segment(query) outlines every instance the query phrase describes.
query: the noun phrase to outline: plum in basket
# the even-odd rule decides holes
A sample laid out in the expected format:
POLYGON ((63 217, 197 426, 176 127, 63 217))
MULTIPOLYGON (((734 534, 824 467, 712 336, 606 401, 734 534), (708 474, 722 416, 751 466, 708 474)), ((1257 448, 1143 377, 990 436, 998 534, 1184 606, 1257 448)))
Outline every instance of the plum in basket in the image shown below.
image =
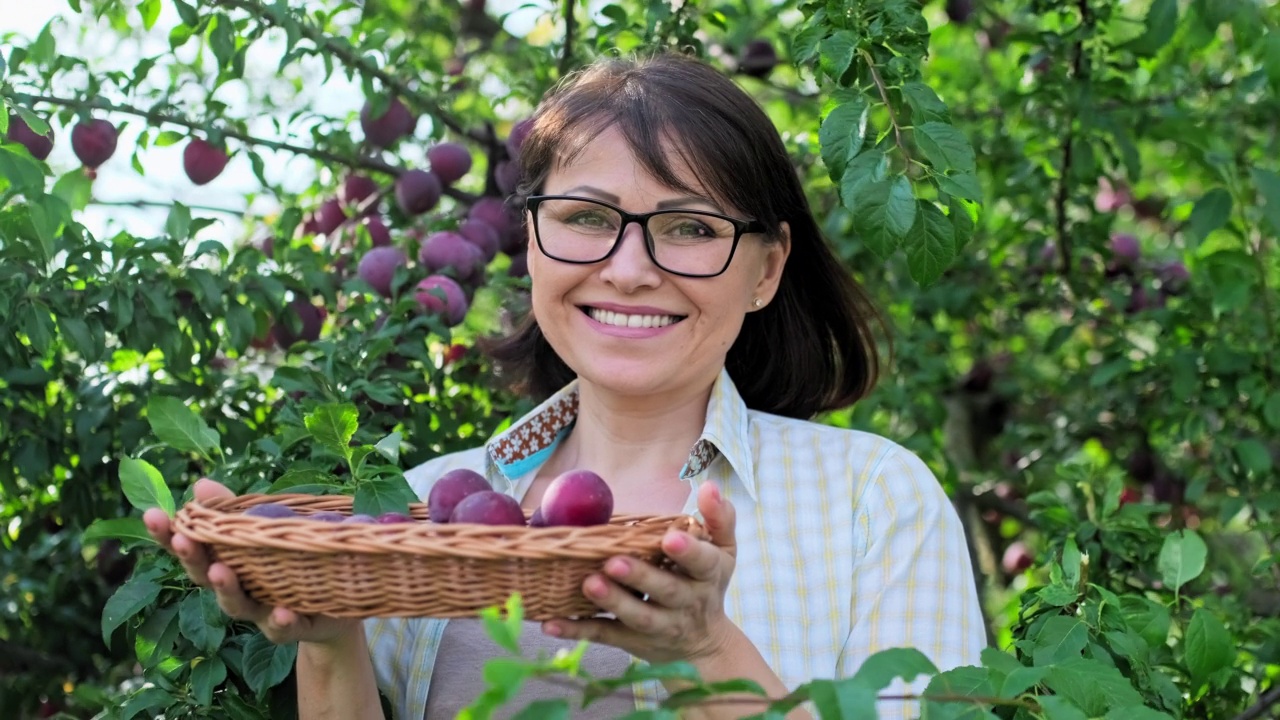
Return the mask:
POLYGON ((342 520, 345 523, 375 523, 377 519, 372 516, 367 514, 354 514, 342 520))
POLYGON ((347 516, 341 513, 333 511, 320 511, 307 516, 307 519, 333 523, 340 523, 345 521, 347 516))
POLYGON ((586 526, 607 524, 611 518, 613 507, 613 495, 607 483, 596 473, 586 470, 575 470, 561 474, 548 485, 540 504, 541 516, 548 526, 586 526))
POLYGON ((278 519, 289 518, 295 518, 299 516, 293 509, 285 505, 274 503, 266 503, 255 505, 245 510, 243 514, 247 516, 266 518, 274 518, 278 519))
POLYGON ((492 491, 492 487, 482 475, 467 469, 456 469, 441 476, 433 486, 428 496, 429 519, 436 523, 445 523, 449 521, 457 505, 465 498, 475 493, 486 491, 492 491))
POLYGON ((406 514, 397 512, 386 512, 376 517, 375 522, 379 524, 385 524, 408 523, 414 522, 414 518, 406 514))
POLYGON ((471 523, 491 525, 525 525, 525 517, 518 501, 505 494, 490 490, 471 494, 458 503, 449 519, 449 523, 471 523))

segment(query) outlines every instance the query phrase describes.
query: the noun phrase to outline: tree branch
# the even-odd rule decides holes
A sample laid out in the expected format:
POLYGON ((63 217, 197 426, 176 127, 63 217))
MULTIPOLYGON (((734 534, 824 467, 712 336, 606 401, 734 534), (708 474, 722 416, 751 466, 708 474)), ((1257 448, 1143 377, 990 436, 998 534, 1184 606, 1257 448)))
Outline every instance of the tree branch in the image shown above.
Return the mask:
MULTIPOLYGON (((138 199, 134 200, 115 200, 117 201, 92 199, 90 203, 94 205, 120 207, 149 208, 173 208, 173 202, 154 201, 138 199)), ((239 209, 183 203, 190 209, 223 214, 239 217, 243 217, 249 214, 248 209, 239 209)))
MULTIPOLYGON (((296 28, 299 34, 314 43, 321 52, 330 54, 347 66, 378 80, 385 86, 393 90, 396 95, 421 111, 430 115, 451 130, 476 142, 484 142, 483 136, 469 130, 437 104, 433 99, 409 87, 405 81, 377 66, 356 52, 348 45, 336 41, 308 23, 296 22, 296 28)), ((274 6, 266 6, 254 0, 213 0, 214 5, 219 4, 242 10, 267 24, 282 28, 286 25, 280 15, 283 11, 274 6)))
MULTIPOLYGON (((1055 219, 1058 247, 1061 263, 1061 274, 1069 281, 1072 276, 1072 258, 1071 239, 1067 224, 1067 203, 1069 198, 1070 174, 1073 161, 1075 111, 1068 113, 1062 152, 1062 166, 1058 189, 1055 199, 1055 219)), ((1082 33, 1073 45, 1072 54, 1072 79, 1077 82, 1087 80, 1087 67, 1085 63, 1083 31, 1090 29, 1093 23, 1092 13, 1087 0, 1078 0, 1077 5, 1081 15, 1081 26, 1076 31, 1082 33)))
POLYGON ((1276 685, 1259 697, 1258 701, 1251 707, 1247 709, 1235 717, 1234 720, 1255 720, 1262 717, 1271 708, 1280 703, 1280 685, 1276 685))
POLYGON ((563 77, 568 74, 572 66, 572 51, 576 26, 576 20, 573 12, 575 0, 564 0, 565 39, 559 66, 559 75, 563 77))
MULTIPOLYGON (((99 98, 87 100, 41 95, 14 94, 3 96, 20 104, 46 103, 81 110, 99 110, 107 112, 132 115, 147 119, 153 125, 170 124, 194 130, 204 130, 205 124, 192 121, 184 117, 155 110, 146 110, 132 106, 107 102, 99 98)), ((373 157, 350 157, 340 155, 321 149, 259 138, 228 128, 222 128, 221 134, 246 144, 284 151, 315 158, 333 165, 373 171, 397 177, 405 170, 373 157)), ((477 198, 472 194, 447 186, 443 188, 443 193, 461 202, 473 203, 477 198)))
POLYGON ((889 116, 895 136, 895 142, 909 165, 912 161, 903 136, 902 129, 897 120, 892 107, 886 86, 875 65, 874 59, 868 51, 862 49, 860 53, 867 64, 889 116))

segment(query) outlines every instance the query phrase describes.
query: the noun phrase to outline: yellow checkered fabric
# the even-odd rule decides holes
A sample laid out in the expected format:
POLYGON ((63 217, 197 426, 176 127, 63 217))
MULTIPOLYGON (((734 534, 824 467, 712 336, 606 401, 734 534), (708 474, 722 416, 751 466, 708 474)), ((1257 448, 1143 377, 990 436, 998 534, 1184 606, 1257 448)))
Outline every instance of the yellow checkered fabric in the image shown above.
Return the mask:
MULTIPOLYGON (((696 513, 696 486, 713 481, 737 510, 737 568, 726 597, 726 610, 786 685, 793 688, 811 679, 850 677, 869 654, 891 647, 916 647, 941 670, 979 663, 986 635, 961 522, 934 475, 917 456, 884 437, 748 410, 727 372, 722 372, 709 401, 704 431, 681 475, 692 488, 685 512, 696 513)), ((484 473, 495 487, 520 499, 577 414, 577 390, 574 382, 481 447, 437 458, 408 471, 405 476, 420 497, 426 497, 434 480, 450 470, 465 467, 484 473)), ((373 619, 365 622, 379 687, 390 698, 398 719, 423 718, 437 649, 447 621, 431 619, 373 619)), ((919 713, 914 703, 884 701, 878 707, 880 718, 909 718, 919 713)), ((650 707, 664 695, 659 683, 636 685, 637 707, 650 707)), ((886 693, 921 692, 925 680, 891 686, 886 693)))

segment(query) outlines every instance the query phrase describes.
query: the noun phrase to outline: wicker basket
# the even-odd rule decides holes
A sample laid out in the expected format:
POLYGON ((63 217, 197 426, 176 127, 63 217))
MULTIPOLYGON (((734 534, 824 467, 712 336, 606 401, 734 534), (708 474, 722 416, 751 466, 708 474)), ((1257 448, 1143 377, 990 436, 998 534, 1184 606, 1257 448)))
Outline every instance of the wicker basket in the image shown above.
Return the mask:
POLYGON ((429 523, 426 503, 411 504, 411 515, 421 522, 390 524, 320 522, 304 519, 273 519, 242 515, 247 507, 268 502, 288 505, 302 516, 322 511, 353 512, 350 495, 243 495, 183 506, 175 518, 175 530, 210 547, 214 559, 231 567, 249 596, 262 603, 303 613, 343 617, 473 617, 483 608, 504 603, 513 592, 520 592, 528 620, 587 617, 601 611, 583 596, 581 583, 610 557, 623 554, 661 565, 671 564, 660 550, 661 539, 672 526, 698 537, 708 537, 700 521, 688 516, 615 516, 607 526, 541 528, 429 523))

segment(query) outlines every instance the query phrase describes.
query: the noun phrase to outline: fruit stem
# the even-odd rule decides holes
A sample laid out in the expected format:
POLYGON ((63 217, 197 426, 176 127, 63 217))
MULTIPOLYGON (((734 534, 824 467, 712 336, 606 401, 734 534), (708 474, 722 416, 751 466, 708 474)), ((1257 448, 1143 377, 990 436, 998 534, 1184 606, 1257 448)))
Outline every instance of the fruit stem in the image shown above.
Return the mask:
POLYGON ((874 58, 866 49, 858 50, 866 63, 879 92, 882 101, 888 112, 891 125, 894 131, 895 142, 907 163, 909 164, 913 161, 903 138, 902 128, 896 117, 889 97, 887 88, 875 64, 874 58))

